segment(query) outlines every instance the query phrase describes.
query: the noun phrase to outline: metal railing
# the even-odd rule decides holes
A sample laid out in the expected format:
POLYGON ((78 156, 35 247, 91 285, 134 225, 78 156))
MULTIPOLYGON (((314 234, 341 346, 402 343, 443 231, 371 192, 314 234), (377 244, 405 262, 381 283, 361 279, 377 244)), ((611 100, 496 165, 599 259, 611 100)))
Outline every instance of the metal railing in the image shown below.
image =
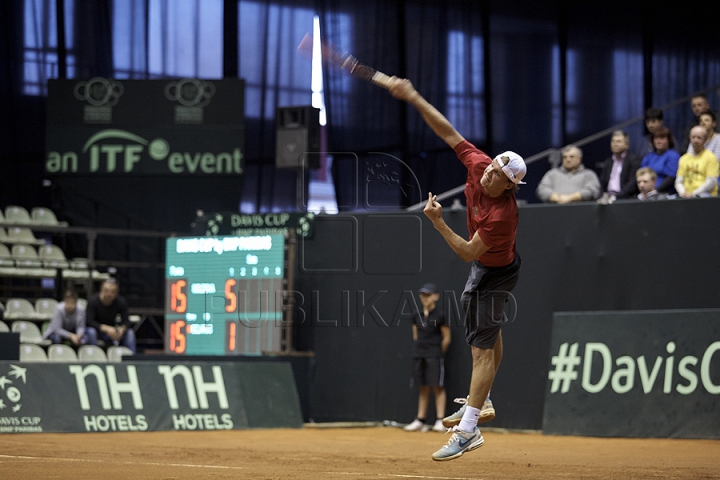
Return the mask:
MULTIPOLYGON (((644 116, 638 116, 614 125, 572 143, 573 145, 580 147, 584 146, 609 135, 616 130, 621 130, 644 120, 644 116)), ((550 164, 557 167, 561 160, 561 152, 564 147, 558 148, 549 148, 526 158, 525 162, 527 166, 544 158, 548 158, 550 164)), ((707 95, 708 93, 716 91, 720 97, 720 85, 716 85, 702 90, 697 91, 692 94, 677 99, 658 108, 664 111, 690 101, 695 96, 699 94, 707 95)), ((461 185, 437 195, 437 201, 441 201, 455 196, 463 192, 465 188, 465 184, 461 185)), ((422 210, 427 203, 427 199, 406 208, 407 211, 413 211, 422 210)))

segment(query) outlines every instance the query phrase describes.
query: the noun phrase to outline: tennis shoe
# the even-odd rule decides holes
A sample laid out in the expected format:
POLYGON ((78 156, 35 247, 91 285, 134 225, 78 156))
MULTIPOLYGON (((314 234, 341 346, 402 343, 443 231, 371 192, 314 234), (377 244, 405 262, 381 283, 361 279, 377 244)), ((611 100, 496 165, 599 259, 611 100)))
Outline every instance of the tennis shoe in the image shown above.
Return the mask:
MULTIPOLYGON (((464 398, 457 398, 453 401, 463 405, 460 409, 451 415, 443 418, 442 423, 444 427, 449 428, 459 425, 465 412, 467 403, 469 397, 464 398)), ((483 404, 478 420, 478 424, 490 421, 494 419, 496 414, 491 400, 488 397, 483 404)))
POLYGON ((416 418, 414 421, 404 427, 405 432, 406 431, 422 431, 423 427, 427 426, 421 421, 416 418))
POLYGON ((446 444, 432 455, 433 461, 445 461, 452 460, 461 456, 466 452, 471 451, 484 445, 484 439, 479 429, 476 426, 473 432, 465 432, 454 426, 452 436, 446 444))
POLYGON ((443 426, 442 420, 438 419, 432 427, 431 429, 432 431, 441 432, 446 432, 447 428, 443 426))

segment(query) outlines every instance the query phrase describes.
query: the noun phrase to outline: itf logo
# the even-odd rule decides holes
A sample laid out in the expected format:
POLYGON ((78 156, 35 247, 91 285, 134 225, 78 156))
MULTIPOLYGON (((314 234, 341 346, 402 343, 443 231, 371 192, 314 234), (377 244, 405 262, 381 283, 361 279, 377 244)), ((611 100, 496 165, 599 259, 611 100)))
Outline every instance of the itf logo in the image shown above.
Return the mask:
POLYGON ((87 81, 82 81, 77 83, 74 88, 74 95, 78 100, 85 101, 90 105, 97 107, 102 106, 112 107, 118 103, 119 97, 124 93, 124 87, 120 82, 110 79, 99 77, 95 77, 87 81))
POLYGON ((165 95, 168 100, 175 101, 186 107, 193 107, 197 106, 202 107, 207 106, 210 102, 211 97, 215 94, 215 87, 213 83, 190 78, 169 82, 165 87, 165 95))
POLYGON ((203 123, 203 107, 207 106, 210 102, 211 97, 215 94, 216 89, 213 83, 190 78, 180 80, 167 83, 164 91, 165 97, 169 100, 178 102, 180 104, 175 106, 175 123, 185 124, 189 123, 194 124, 203 123))
POLYGON ((112 122, 112 107, 116 105, 124 91, 124 87, 121 83, 114 80, 101 77, 95 77, 87 81, 81 81, 76 84, 74 88, 74 96, 79 100, 87 102, 84 108, 84 122, 96 124, 108 124, 112 122))

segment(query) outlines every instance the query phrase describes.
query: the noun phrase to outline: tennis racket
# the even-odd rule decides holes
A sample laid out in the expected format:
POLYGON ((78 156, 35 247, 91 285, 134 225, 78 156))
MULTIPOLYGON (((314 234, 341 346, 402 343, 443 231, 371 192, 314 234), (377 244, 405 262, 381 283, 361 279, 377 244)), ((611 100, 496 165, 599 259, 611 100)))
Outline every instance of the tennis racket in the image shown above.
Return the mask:
MULTIPOLYGON (((391 87, 390 77, 387 75, 359 62, 354 56, 337 48, 326 41, 322 41, 320 50, 322 58, 328 64, 334 67, 339 68, 360 79, 371 82, 383 88, 388 89, 391 87)), ((304 36, 297 49, 300 54, 312 59, 313 43, 313 38, 309 33, 304 36)))

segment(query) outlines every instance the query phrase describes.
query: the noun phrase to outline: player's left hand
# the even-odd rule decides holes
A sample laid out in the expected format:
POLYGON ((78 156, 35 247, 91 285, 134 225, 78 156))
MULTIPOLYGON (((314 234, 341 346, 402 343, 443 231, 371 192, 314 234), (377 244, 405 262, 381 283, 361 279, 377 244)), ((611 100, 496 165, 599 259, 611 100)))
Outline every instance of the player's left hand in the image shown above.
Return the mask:
POLYGON ((442 206, 436 200, 437 197, 430 192, 428 194, 428 201, 423 211, 424 213, 433 223, 437 220, 442 218, 442 206))
POLYGON ((410 80, 396 77, 397 76, 392 76, 390 79, 391 86, 389 87, 389 91, 392 96, 400 100, 409 101, 416 92, 410 80))

